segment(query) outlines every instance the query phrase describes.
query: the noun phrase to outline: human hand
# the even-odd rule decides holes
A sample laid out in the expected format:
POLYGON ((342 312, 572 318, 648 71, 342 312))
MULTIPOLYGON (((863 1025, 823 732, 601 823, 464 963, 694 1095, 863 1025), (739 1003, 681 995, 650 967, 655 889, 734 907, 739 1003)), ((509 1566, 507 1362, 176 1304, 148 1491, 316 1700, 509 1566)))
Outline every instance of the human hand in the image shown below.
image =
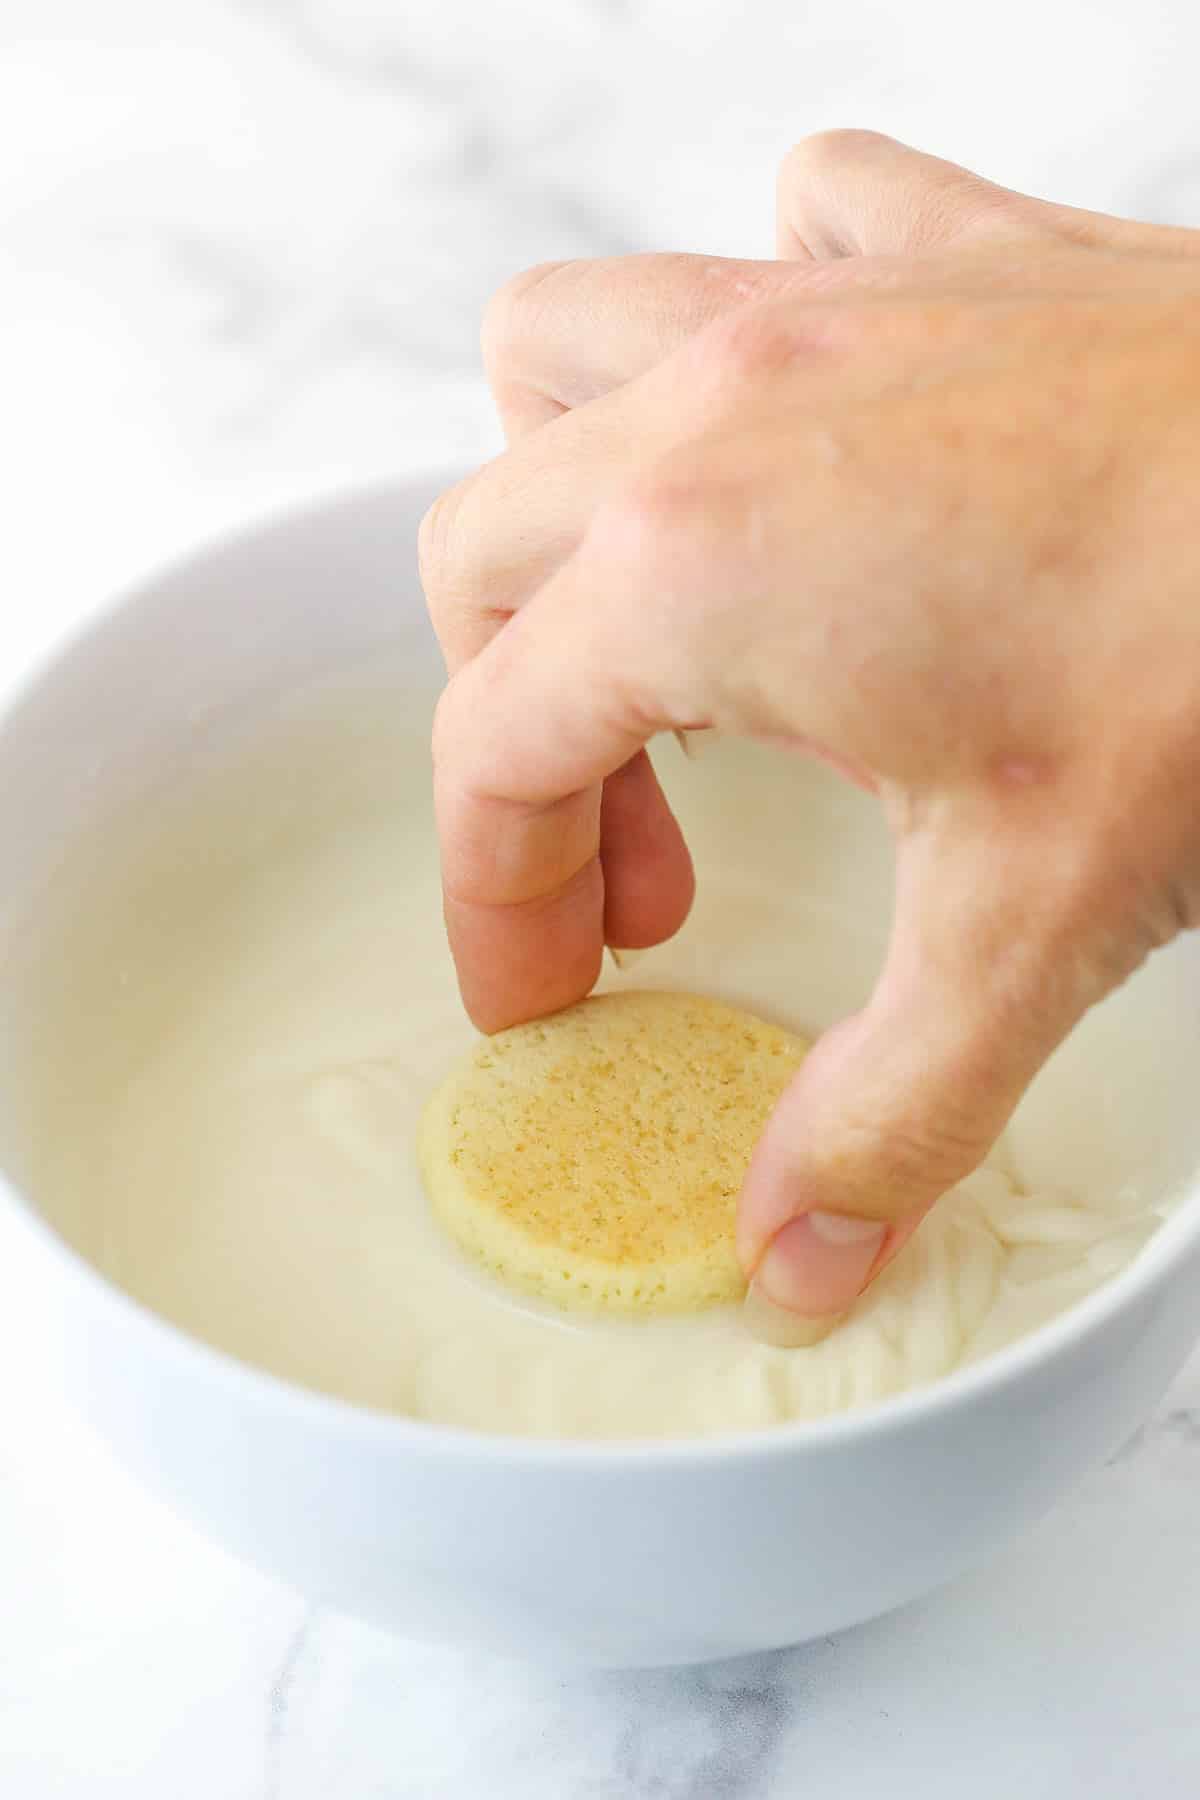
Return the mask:
POLYGON ((467 1010, 486 1032, 576 1001, 594 984, 605 946, 656 943, 679 927, 691 901, 691 863, 643 749, 658 730, 706 724, 826 756, 879 795, 896 842, 897 897, 890 951, 869 1005, 822 1037, 767 1125, 739 1205, 739 1255, 763 1294, 811 1318, 839 1314, 900 1248, 931 1205, 986 1154, 1033 1075, 1082 1014, 1200 911, 1200 234, 1126 223, 1026 199, 868 133, 836 133, 799 146, 782 171, 779 262, 747 264, 674 256, 548 266, 505 288, 489 312, 484 347, 510 450, 439 501, 422 527, 422 574, 452 677, 437 713, 434 765, 447 923, 467 1010))

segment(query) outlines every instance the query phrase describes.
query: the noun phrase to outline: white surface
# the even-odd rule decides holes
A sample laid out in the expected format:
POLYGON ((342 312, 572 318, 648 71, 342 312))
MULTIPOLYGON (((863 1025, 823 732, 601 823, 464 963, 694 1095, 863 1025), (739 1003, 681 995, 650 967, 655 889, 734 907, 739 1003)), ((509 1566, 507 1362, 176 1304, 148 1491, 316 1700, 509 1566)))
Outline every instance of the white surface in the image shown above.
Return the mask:
MULTIPOLYGON (((1187 222, 1200 220, 1200 161, 1191 78, 1200 30, 1172 0, 1129 6, 1018 1, 992 17, 972 8, 873 4, 728 6, 725 0, 536 0, 485 10, 474 0, 400 9, 386 0, 191 1, 166 11, 149 0, 8 0, 0 20, 0 381, 6 655, 10 668, 41 648, 127 574, 258 502, 335 477, 486 451, 496 440, 474 361, 474 320, 485 293, 512 266, 547 256, 658 245, 752 252, 768 243, 771 167, 790 138, 827 123, 875 124, 1057 198, 1187 222)), ((9 1371, 9 1416, 34 1418, 42 1452, 30 1463, 0 1448, 0 1791, 26 1800, 375 1797, 789 1796, 797 1792, 1002 1798, 1195 1794, 1200 1732, 1193 1680, 1200 1643, 1200 1372, 1196 1362, 1140 1440, 1034 1535, 988 1570, 910 1611, 813 1650, 699 1674, 570 1678, 405 1646, 305 1606, 236 1567, 136 1492, 97 1451, 37 1412, 36 1371, 9 1371)))

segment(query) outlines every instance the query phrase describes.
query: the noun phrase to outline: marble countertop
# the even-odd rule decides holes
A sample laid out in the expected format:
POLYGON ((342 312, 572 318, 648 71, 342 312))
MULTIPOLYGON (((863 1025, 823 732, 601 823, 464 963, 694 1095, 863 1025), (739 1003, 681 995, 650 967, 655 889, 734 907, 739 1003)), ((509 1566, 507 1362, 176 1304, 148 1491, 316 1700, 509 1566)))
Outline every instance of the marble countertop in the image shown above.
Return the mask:
MULTIPOLYGON (((480 456, 498 441, 474 348, 481 302, 506 272, 542 258, 663 246, 755 253, 768 247, 773 166, 791 138, 832 123, 874 124, 1035 192, 1178 222, 1200 222, 1200 147, 1193 81, 1200 25, 1176 0, 1122 6, 1089 0, 1013 0, 1001 10, 877 0, 509 0, 398 5, 387 0, 7 0, 0 12, 0 470, 5 669, 41 654, 122 581, 228 520, 334 481, 480 456)), ((309 1605, 230 1560, 141 1493, 38 1387, 36 1371, 10 1371, 0 1463, 0 1792, 17 1800, 480 1800, 771 1800, 796 1794, 956 1800, 1193 1797, 1200 1786, 1200 1358, 1136 1439, 1035 1533, 979 1574, 892 1618, 784 1655, 693 1671, 583 1676, 402 1643, 309 1605)))

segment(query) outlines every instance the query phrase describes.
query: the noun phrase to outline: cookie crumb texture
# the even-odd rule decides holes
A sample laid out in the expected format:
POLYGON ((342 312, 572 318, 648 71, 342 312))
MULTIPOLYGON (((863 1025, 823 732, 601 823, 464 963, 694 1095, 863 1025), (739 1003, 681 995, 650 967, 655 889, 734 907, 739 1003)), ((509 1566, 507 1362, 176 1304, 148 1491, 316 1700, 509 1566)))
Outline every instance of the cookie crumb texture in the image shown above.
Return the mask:
POLYGON ((628 992, 593 997, 550 1018, 512 1028, 484 1041, 432 1096, 421 1121, 420 1163, 433 1212, 460 1247, 506 1284, 565 1308, 626 1314, 677 1313, 740 1300, 746 1285, 733 1248, 736 1202, 751 1154, 773 1105, 807 1053, 808 1043, 779 1027, 716 1000, 675 992, 628 992))

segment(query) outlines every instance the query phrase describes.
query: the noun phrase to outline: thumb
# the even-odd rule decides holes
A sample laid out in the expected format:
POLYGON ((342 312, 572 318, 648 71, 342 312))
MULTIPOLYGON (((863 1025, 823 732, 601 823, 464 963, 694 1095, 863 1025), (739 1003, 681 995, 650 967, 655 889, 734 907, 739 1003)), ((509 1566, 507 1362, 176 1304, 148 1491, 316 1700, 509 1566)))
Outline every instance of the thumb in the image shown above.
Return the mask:
POLYGON ((883 973, 867 1007, 823 1036, 777 1105, 752 1160, 739 1206, 738 1251, 759 1297, 804 1319, 830 1319, 843 1312, 907 1241, 937 1199, 985 1157, 1036 1072, 1092 999, 1082 991, 1086 959, 1059 953, 1069 936, 1021 873, 1024 860, 997 846, 903 842, 898 855, 895 923, 883 973))

